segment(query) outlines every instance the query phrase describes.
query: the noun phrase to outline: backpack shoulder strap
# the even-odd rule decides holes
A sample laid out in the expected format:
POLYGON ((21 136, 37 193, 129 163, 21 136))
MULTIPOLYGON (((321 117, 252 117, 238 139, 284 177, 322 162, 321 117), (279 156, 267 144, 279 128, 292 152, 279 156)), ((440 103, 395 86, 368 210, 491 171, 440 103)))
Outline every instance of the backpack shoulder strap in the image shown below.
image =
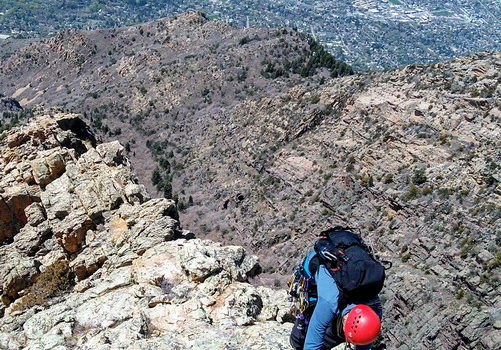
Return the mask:
POLYGON ((318 268, 319 263, 318 256, 315 250, 311 250, 306 256, 304 259, 302 264, 302 268, 305 274, 308 278, 314 278, 315 273, 318 268))

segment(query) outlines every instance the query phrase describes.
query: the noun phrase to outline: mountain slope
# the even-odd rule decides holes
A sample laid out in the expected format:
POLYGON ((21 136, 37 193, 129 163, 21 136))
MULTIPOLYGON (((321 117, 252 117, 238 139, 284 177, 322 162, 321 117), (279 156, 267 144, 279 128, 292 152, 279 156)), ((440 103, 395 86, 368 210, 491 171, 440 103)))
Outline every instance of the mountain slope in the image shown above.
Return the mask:
POLYGON ((496 348, 501 343, 494 324, 499 321, 499 299, 500 165, 499 54, 481 55, 429 66, 410 66, 404 69, 336 79, 321 87, 295 86, 286 95, 245 102, 226 113, 226 128, 208 129, 217 139, 197 138, 197 144, 187 156, 182 176, 196 203, 181 216, 187 227, 206 229, 210 237, 231 242, 244 242, 262 257, 266 271, 286 273, 312 245, 316 234, 327 227, 339 223, 358 228, 383 256, 393 262, 384 291, 387 336, 396 348, 452 349, 457 348, 496 348))
POLYGON ((312 244, 318 231, 339 223, 359 228, 380 254, 393 262, 384 293, 386 338, 394 348, 461 349, 499 347, 499 279, 500 257, 499 138, 500 122, 499 89, 500 53, 480 54, 444 63, 408 66, 402 69, 331 79, 326 68, 313 69, 316 57, 323 57, 319 48, 290 31, 235 30, 192 13, 162 21, 177 46, 170 51, 168 42, 159 46, 160 57, 149 50, 165 32, 155 30, 157 23, 117 30, 120 43, 128 42, 109 55, 118 66, 106 67, 103 42, 113 48, 112 31, 64 33, 57 38, 27 47, 10 56, 0 73, 6 96, 17 98, 28 108, 39 102, 49 106, 61 104, 86 114, 96 129, 111 139, 121 139, 142 181, 178 198, 182 225, 202 236, 225 242, 242 244, 259 255, 268 278, 260 277, 264 282, 278 284, 312 244), (157 84, 153 78, 163 72, 155 60, 167 60, 179 58, 157 84), (204 38, 208 35, 225 50, 211 53, 204 38), (285 60, 305 63, 299 71, 285 60), (133 57, 120 56, 135 47, 133 57), (236 77, 242 71, 248 72, 245 78, 236 77), (78 57, 86 58, 78 69, 78 57), (95 44, 100 55, 91 53, 95 44), (189 51, 197 55, 192 62, 189 51))
POLYGON ((138 154, 131 159, 141 179, 148 185, 152 170, 151 155, 142 140, 167 135, 174 146, 195 128, 222 109, 247 98, 274 95, 286 87, 318 72, 317 80, 330 75, 347 74, 352 72, 350 67, 334 59, 320 46, 303 35, 288 29, 237 29, 218 21, 210 21, 197 11, 133 27, 87 32, 65 31, 52 38, 29 44, 13 53, 9 51, 3 55, 5 62, 0 68, 0 77, 5 95, 18 99, 22 105, 29 106, 40 103, 59 106, 85 114, 92 125, 113 138, 118 137, 138 154))

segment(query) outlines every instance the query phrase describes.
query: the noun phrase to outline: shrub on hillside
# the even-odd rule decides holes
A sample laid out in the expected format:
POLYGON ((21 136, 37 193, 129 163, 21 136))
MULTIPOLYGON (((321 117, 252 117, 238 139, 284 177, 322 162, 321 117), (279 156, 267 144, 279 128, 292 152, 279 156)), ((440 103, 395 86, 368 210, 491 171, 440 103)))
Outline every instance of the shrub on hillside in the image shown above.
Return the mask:
POLYGON ((419 169, 415 171, 413 176, 412 179, 413 184, 418 185, 424 184, 427 180, 424 169, 419 169))
POLYGON ((49 299, 60 295, 69 289, 71 285, 69 262, 66 260, 60 260, 47 267, 36 279, 35 283, 28 289, 28 293, 13 307, 13 311, 18 310, 24 310, 32 307, 36 305, 44 305, 49 299))

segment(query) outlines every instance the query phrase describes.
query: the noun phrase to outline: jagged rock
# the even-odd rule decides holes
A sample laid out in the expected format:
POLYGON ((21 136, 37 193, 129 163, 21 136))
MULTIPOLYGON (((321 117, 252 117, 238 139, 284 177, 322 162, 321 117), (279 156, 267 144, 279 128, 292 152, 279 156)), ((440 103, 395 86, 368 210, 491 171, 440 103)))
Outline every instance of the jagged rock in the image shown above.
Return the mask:
POLYGON ((0 331, 0 348, 8 350, 17 350, 22 349, 22 345, 13 337, 11 335, 2 333, 0 331))
POLYGON ((34 179, 37 184, 45 186, 62 174, 65 170, 65 165, 72 157, 70 153, 67 149, 62 149, 54 148, 56 149, 51 149, 44 152, 39 152, 36 157, 31 163, 32 171, 34 179))
POLYGON ((46 214, 43 206, 38 203, 34 203, 26 207, 24 211, 27 218, 27 222, 31 225, 29 226, 35 227, 41 223, 46 220, 46 214))
POLYGON ((20 227, 11 231, 0 247, 0 292, 2 299, 0 310, 0 347, 8 349, 155 349, 178 345, 188 349, 222 349, 239 344, 239 348, 287 349, 287 333, 290 327, 280 324, 287 320, 288 309, 284 294, 264 287, 255 287, 245 282, 260 270, 257 258, 247 254, 242 247, 223 245, 206 240, 192 239, 189 232, 181 233, 175 201, 161 198, 151 199, 143 186, 137 184, 119 143, 102 144, 93 149, 90 136, 70 130, 76 125, 78 130, 87 130, 73 117, 59 115, 55 117, 41 117, 20 130, 14 129, 9 135, 14 142, 0 143, 0 147, 8 146, 12 155, 1 169, 20 169, 23 165, 15 162, 30 162, 35 185, 24 187, 20 177, 4 177, 0 183, 2 189, 14 182, 21 190, 2 193, 10 199, 8 208, 16 208, 16 214, 2 215, 5 224, 14 223, 20 227), (60 261, 68 261, 71 274, 60 275, 67 279, 74 275, 76 279, 53 281, 41 286, 36 281, 60 261), (31 304, 32 288, 45 294, 44 288, 55 288, 54 283, 63 283, 65 296, 48 293, 43 305, 31 304), (49 140, 50 136, 41 134, 44 130, 73 141, 64 146, 59 143, 35 144, 29 130, 34 130, 35 125, 41 125, 37 140, 49 140), (85 144, 85 152, 80 153, 69 147, 85 144), (30 157, 26 152, 33 152, 32 147, 44 148, 30 157), (40 197, 26 197, 27 188, 40 197), (249 341, 250 334, 260 338, 249 341), (62 124, 67 130, 57 129, 62 124))
POLYGON ((216 274, 223 269, 230 268, 229 272, 232 279, 239 281, 245 280, 253 276, 258 270, 256 257, 247 257, 242 247, 223 247, 224 254, 218 254, 219 252, 213 248, 200 248, 196 241, 189 241, 184 248, 181 263, 183 267, 190 275, 193 280, 198 281, 203 281, 208 277, 216 274))
POLYGON ((32 203, 40 200, 38 196, 38 191, 29 186, 18 186, 6 187, 6 191, 0 195, 0 244, 12 239, 27 222, 26 214, 24 210, 32 203))
MULTIPOLYGON (((28 318, 23 327, 23 334, 30 346, 47 346, 54 344, 68 346, 78 336, 75 346, 82 349, 91 344, 103 345, 107 343, 112 347, 129 347, 139 339, 161 347, 167 336, 187 345, 186 349, 197 348, 202 342, 191 343, 192 335, 206 340, 203 348, 212 349, 214 345, 222 347, 226 344, 234 344, 230 329, 239 332, 238 326, 253 324, 257 332, 270 332, 267 339, 259 339, 256 344, 276 344, 277 348, 286 348, 287 340, 286 334, 291 326, 282 326, 276 321, 278 312, 287 309, 283 292, 277 293, 265 287, 254 287, 246 283, 234 282, 219 291, 212 290, 209 294, 203 285, 210 281, 194 282, 181 266, 180 259, 186 255, 186 243, 191 250, 196 247, 201 250, 207 248, 217 256, 225 256, 225 246, 207 241, 182 239, 165 242, 148 249, 130 265, 117 268, 107 262, 102 266, 100 278, 93 281, 93 286, 82 292, 75 292, 64 300, 28 318), (220 333, 219 338, 206 338, 206 334, 215 334, 220 333), (274 311, 260 317, 263 308, 274 311), (270 329, 277 333, 272 340, 270 329), (154 338, 146 338, 152 334, 157 334, 154 338), (263 300, 271 301, 269 307, 263 300), (62 333, 62 326, 69 331, 62 333), (261 323, 265 318, 269 322, 261 323)), ((230 270, 235 267, 228 266, 222 267, 230 270)), ((247 340, 239 338, 243 345, 247 340)), ((246 343, 250 350, 252 344, 246 343)))
POLYGON ((139 207, 124 206, 125 210, 118 210, 122 218, 117 220, 118 226, 113 235, 112 239, 116 245, 121 246, 126 242, 129 242, 131 250, 135 252, 142 252, 147 248, 164 241, 169 240, 178 234, 177 210, 173 201, 162 199, 153 199, 146 202, 139 207), (120 222, 128 228, 121 231, 119 228, 120 222))
POLYGON ((87 231, 92 229, 102 222, 102 216, 104 212, 116 209, 130 197, 144 200, 148 197, 131 182, 133 178, 129 168, 121 167, 122 163, 115 163, 116 157, 121 151, 116 143, 99 145, 102 154, 107 158, 102 158, 96 150, 92 149, 85 153, 74 163, 68 164, 66 172, 59 178, 49 183, 42 194, 41 199, 56 237, 61 240, 63 247, 70 252, 75 253, 82 247, 87 231))
POLYGON ((35 227, 31 226, 26 226, 21 229, 20 233, 15 236, 14 240, 14 244, 19 252, 27 254, 28 256, 32 256, 36 254, 41 248, 43 243, 52 235, 52 230, 47 222, 42 222, 35 227))
POLYGON ((2 292, 6 299, 5 300, 9 303, 18 297, 20 292, 30 285, 38 272, 37 262, 33 259, 28 257, 19 257, 14 253, 9 254, 3 251, 2 257, 1 272, 0 276, 2 276, 2 292))
POLYGON ((122 145, 118 141, 114 141, 106 144, 101 144, 96 147, 97 151, 105 163, 110 166, 115 165, 123 164, 126 162, 126 158, 124 156, 124 149, 122 145))
POLYGON ((128 202, 132 204, 135 203, 141 203, 145 202, 150 199, 150 197, 144 185, 134 184, 128 184, 125 188, 125 193, 127 197, 128 202))

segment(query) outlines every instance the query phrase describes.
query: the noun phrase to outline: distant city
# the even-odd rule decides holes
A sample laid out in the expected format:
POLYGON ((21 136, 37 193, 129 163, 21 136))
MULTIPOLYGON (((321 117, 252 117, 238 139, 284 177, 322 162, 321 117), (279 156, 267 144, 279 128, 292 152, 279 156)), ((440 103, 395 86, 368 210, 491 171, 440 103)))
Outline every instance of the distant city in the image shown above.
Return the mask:
POLYGON ((183 1, 111 0, 59 0, 33 1, 7 0, 0 3, 0 39, 10 36, 21 37, 40 37, 53 35, 56 31, 66 28, 92 29, 130 25, 191 10, 200 10, 212 18, 216 18, 239 27, 253 26, 264 27, 295 27, 299 30, 312 35, 337 57, 344 60, 359 70, 389 68, 412 63, 422 63, 444 60, 477 52, 501 50, 501 4, 499 0, 378 0, 333 0, 284 0, 266 1, 244 0, 187 0, 183 1))

